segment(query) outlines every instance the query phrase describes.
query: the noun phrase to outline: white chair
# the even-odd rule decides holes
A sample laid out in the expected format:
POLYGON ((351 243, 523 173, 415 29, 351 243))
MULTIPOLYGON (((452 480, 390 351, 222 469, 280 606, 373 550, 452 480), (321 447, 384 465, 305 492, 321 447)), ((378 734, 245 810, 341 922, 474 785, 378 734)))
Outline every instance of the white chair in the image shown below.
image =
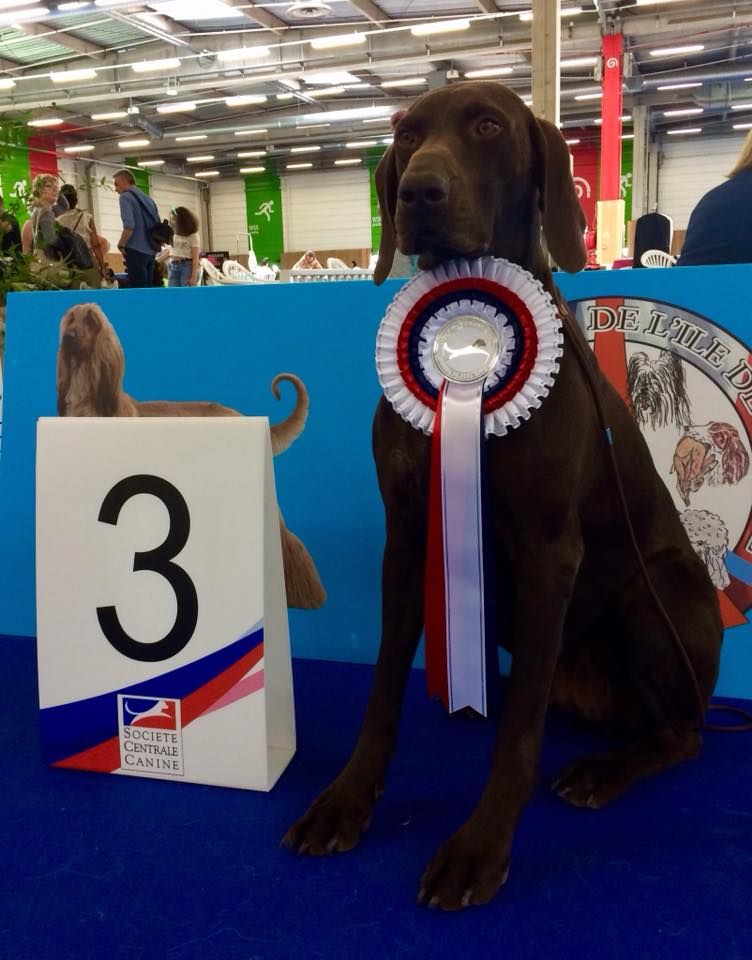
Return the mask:
POLYGON ((676 262, 676 258, 670 254, 664 251, 656 249, 651 249, 643 253, 641 257, 641 262, 642 266, 650 268, 661 267, 668 267, 673 266, 676 262))
POLYGON ((326 263, 327 269, 332 270, 346 270, 350 269, 346 263, 342 259, 335 257, 328 257, 326 263))
POLYGON ((199 285, 204 285, 243 284, 249 282, 245 280, 235 279, 225 275, 213 264, 206 258, 200 258, 201 273, 200 274, 199 285))
POLYGON ((248 283, 253 282, 254 278, 252 272, 243 267, 238 261, 232 260, 225 260, 222 264, 222 273, 225 277, 230 279, 248 283))

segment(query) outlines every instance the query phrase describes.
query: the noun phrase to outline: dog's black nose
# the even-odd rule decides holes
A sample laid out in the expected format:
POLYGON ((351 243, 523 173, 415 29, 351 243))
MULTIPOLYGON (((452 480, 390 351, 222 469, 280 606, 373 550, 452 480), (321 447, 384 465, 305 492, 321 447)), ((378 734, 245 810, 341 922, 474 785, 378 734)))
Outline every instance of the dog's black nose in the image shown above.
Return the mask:
POLYGON ((445 180, 439 175, 434 173, 416 175, 406 175, 401 181, 398 194, 399 200, 404 206, 414 209, 422 207, 428 210, 436 210, 445 205, 448 199, 448 186, 445 180))

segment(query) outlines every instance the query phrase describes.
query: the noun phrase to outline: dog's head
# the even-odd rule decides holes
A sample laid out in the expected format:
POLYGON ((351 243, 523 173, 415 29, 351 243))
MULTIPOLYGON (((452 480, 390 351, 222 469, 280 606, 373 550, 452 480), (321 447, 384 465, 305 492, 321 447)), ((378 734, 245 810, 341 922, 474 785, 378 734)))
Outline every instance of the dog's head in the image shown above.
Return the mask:
POLYGON ((381 245, 374 280, 380 284, 389 273, 396 249, 419 256, 419 266, 424 269, 456 256, 498 255, 529 267, 538 254, 541 223, 550 253, 560 267, 574 273, 586 263, 584 240, 585 221, 572 181, 568 148, 556 126, 536 118, 513 91, 494 81, 460 83, 428 92, 394 119, 394 140, 375 171, 382 223, 381 245))
POLYGON ((60 328, 60 349, 69 356, 83 358, 91 355, 98 337, 103 331, 108 322, 101 309, 94 302, 72 306, 62 317, 60 328))

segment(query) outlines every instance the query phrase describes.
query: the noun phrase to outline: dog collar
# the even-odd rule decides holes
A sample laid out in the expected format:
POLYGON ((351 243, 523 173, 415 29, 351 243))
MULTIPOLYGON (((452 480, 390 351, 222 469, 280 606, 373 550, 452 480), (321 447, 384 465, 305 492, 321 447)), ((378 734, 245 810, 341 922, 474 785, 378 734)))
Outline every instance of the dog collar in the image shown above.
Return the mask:
POLYGON ((528 418, 548 393, 556 375, 563 342, 562 327, 554 303, 542 284, 520 266, 499 258, 486 257, 473 260, 454 260, 419 274, 406 283, 391 302, 378 330, 376 349, 376 368, 386 398, 408 423, 430 435, 433 431, 439 395, 445 381, 461 383, 483 382, 482 405, 484 433, 502 436, 528 418))

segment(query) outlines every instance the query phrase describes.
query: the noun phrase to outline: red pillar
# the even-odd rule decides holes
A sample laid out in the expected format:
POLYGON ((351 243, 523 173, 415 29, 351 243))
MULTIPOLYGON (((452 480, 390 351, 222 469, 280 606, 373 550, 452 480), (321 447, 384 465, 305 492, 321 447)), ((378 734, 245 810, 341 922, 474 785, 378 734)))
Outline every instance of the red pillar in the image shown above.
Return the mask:
POLYGON ((600 168, 600 200, 618 200, 621 195, 621 168, 622 62, 623 40, 621 33, 603 35, 602 44, 603 70, 602 93, 601 161, 600 168))

